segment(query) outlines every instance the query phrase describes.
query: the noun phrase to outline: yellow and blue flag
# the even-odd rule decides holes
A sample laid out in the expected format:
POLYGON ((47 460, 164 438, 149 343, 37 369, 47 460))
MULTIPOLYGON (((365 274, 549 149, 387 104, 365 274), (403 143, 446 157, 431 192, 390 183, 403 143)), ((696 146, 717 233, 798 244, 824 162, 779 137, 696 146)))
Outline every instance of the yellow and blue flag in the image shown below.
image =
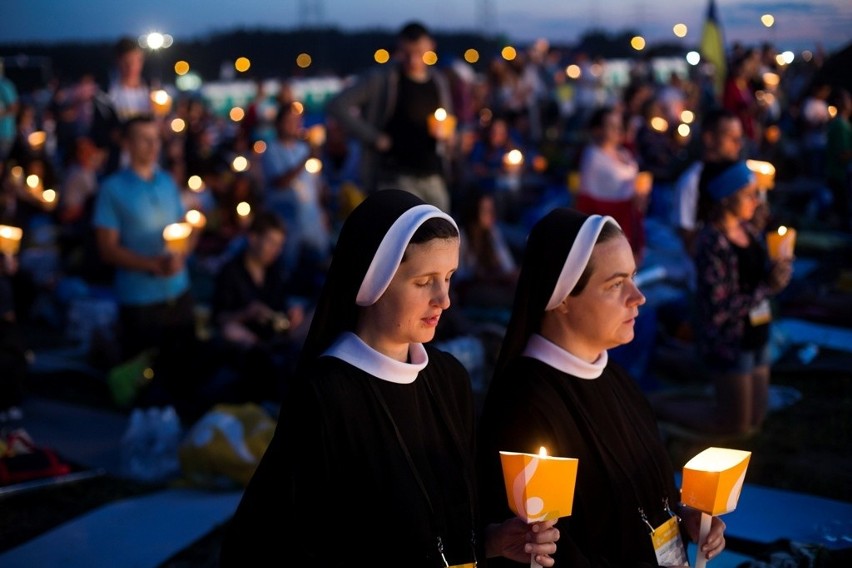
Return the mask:
POLYGON ((699 49, 702 60, 712 64, 714 71, 714 89, 717 98, 721 98, 727 73, 727 64, 724 38, 722 28, 718 17, 715 0, 709 0, 708 10, 703 29, 699 49))

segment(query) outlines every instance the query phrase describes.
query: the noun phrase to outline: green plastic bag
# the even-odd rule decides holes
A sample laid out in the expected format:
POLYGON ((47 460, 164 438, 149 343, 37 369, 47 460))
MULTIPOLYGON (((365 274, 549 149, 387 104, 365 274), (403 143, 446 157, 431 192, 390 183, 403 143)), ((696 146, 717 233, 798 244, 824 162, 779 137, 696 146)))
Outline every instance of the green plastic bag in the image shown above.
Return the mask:
POLYGON ((151 349, 141 352, 134 357, 112 368, 108 373, 107 380, 114 402, 121 407, 128 407, 133 403, 142 387, 153 378, 154 372, 152 368, 156 350, 151 349))

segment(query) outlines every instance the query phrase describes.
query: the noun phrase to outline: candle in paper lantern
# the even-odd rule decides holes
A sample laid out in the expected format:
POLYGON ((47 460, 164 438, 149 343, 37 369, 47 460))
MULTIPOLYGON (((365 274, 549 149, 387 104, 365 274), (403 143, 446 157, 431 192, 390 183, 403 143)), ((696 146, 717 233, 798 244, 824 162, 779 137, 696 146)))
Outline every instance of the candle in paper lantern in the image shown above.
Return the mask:
POLYGON ((653 174, 649 171, 640 171, 637 175, 634 184, 635 190, 638 195, 643 196, 647 195, 651 192, 653 185, 653 174))
POLYGON ((524 157, 520 150, 514 149, 504 154, 503 159, 503 167, 507 174, 515 174, 519 172, 524 162, 524 157))
POLYGON ((192 225, 187 222, 180 222, 167 225, 163 231, 163 237, 165 241, 166 249, 170 252, 176 254, 186 254, 189 249, 189 238, 192 231, 192 225))
POLYGON ((45 131, 34 131, 27 136, 27 141, 30 147, 34 150, 39 150, 43 148, 47 139, 47 135, 45 131))
POLYGON ((200 210, 192 209, 187 211, 185 215, 185 221, 191 225, 193 229, 203 229, 206 224, 206 217, 200 210))
MULTIPOLYGON (((681 502, 685 505, 700 511, 702 515, 701 519, 698 551, 705 542, 712 522, 712 517, 733 511, 736 507, 743 485, 751 453, 743 450, 710 447, 696 455, 684 465, 682 479, 681 502)), ((706 562, 706 558, 698 552, 695 567, 702 568, 706 562)))
POLYGON ((771 189, 774 187, 775 171, 775 167, 769 162, 754 160, 747 160, 746 163, 747 167, 755 174, 757 183, 759 189, 771 189))
POLYGON ((242 227, 246 227, 250 224, 251 220, 251 207, 249 203, 245 201, 241 201, 243 202, 238 203, 236 207, 237 218, 238 224, 242 227))
POLYGON ((158 116, 164 116, 168 114, 171 109, 172 102, 172 98, 165 89, 159 89, 151 92, 150 97, 153 113, 158 116))
POLYGON ((21 228, 13 226, 0 225, 0 253, 4 254, 13 255, 17 254, 19 250, 23 232, 21 228))
POLYGON ((27 187, 33 190, 42 188, 42 184, 41 179, 37 174, 30 174, 26 176, 25 184, 26 182, 27 187))
POLYGON ((457 120, 455 116, 451 115, 443 108, 438 108, 433 114, 428 117, 428 125, 429 133, 436 139, 442 140, 450 138, 454 134, 457 120))
MULTIPOLYGON (((549 456, 543 446, 538 454, 499 451, 508 501, 511 510, 520 518, 529 523, 544 521, 571 515, 578 464, 578 459, 549 456)), ((535 568, 539 566, 533 557, 530 567, 535 568)))
POLYGON ((787 259, 792 259, 796 240, 796 230, 782 225, 775 231, 770 231, 766 236, 768 252, 770 259, 774 260, 787 259))
MULTIPOLYGON (((37 192, 37 196, 42 205, 44 209, 49 211, 54 210, 58 203, 57 194, 55 190, 48 188, 37 192)), ((36 190, 33 191, 36 193, 36 190)))
POLYGON ((316 147, 321 146, 325 143, 326 137, 326 131, 325 126, 321 124, 317 124, 308 128, 306 133, 306 137, 310 145, 316 147))
POLYGON ((316 158, 309 158, 305 164, 305 168, 308 173, 315 174, 321 172, 322 168, 322 163, 320 159, 316 158))

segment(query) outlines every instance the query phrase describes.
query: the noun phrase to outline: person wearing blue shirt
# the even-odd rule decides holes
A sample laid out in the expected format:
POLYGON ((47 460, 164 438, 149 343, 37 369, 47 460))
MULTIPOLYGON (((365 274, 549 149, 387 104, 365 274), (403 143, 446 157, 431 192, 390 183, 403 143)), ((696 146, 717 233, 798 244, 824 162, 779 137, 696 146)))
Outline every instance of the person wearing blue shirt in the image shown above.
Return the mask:
MULTIPOLYGON (((156 357, 155 380, 148 390, 152 403, 173 403, 187 393, 185 389, 191 382, 192 373, 183 368, 192 358, 188 353, 197 347, 194 330, 194 304, 186 262, 189 253, 169 253, 164 245, 163 230, 169 224, 183 221, 185 213, 178 188, 172 178, 159 167, 161 142, 159 126, 152 116, 144 115, 129 119, 123 126, 123 141, 129 160, 129 165, 106 178, 96 196, 93 219, 98 249, 103 262, 115 268, 113 288, 119 307, 119 340, 124 361, 150 349, 156 357)), ((194 233, 190 238, 190 252, 196 239, 194 233)))

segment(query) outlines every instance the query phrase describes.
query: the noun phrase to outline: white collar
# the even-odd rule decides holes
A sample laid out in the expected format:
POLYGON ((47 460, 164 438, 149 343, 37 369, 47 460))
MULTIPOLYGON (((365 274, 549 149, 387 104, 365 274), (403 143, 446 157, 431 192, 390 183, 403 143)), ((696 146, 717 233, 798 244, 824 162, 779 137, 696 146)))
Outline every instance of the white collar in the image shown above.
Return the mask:
POLYGON ((365 343, 362 339, 352 332, 345 332, 321 355, 336 357, 382 380, 399 384, 409 384, 415 381, 420 371, 424 369, 428 363, 428 356, 422 343, 411 343, 409 350, 409 356, 412 363, 406 363, 395 360, 377 351, 365 343))
POLYGON ((608 351, 603 351, 596 361, 591 363, 585 361, 546 339, 538 333, 530 336, 522 355, 536 359, 562 372, 584 379, 595 379, 600 377, 608 361, 608 351))

